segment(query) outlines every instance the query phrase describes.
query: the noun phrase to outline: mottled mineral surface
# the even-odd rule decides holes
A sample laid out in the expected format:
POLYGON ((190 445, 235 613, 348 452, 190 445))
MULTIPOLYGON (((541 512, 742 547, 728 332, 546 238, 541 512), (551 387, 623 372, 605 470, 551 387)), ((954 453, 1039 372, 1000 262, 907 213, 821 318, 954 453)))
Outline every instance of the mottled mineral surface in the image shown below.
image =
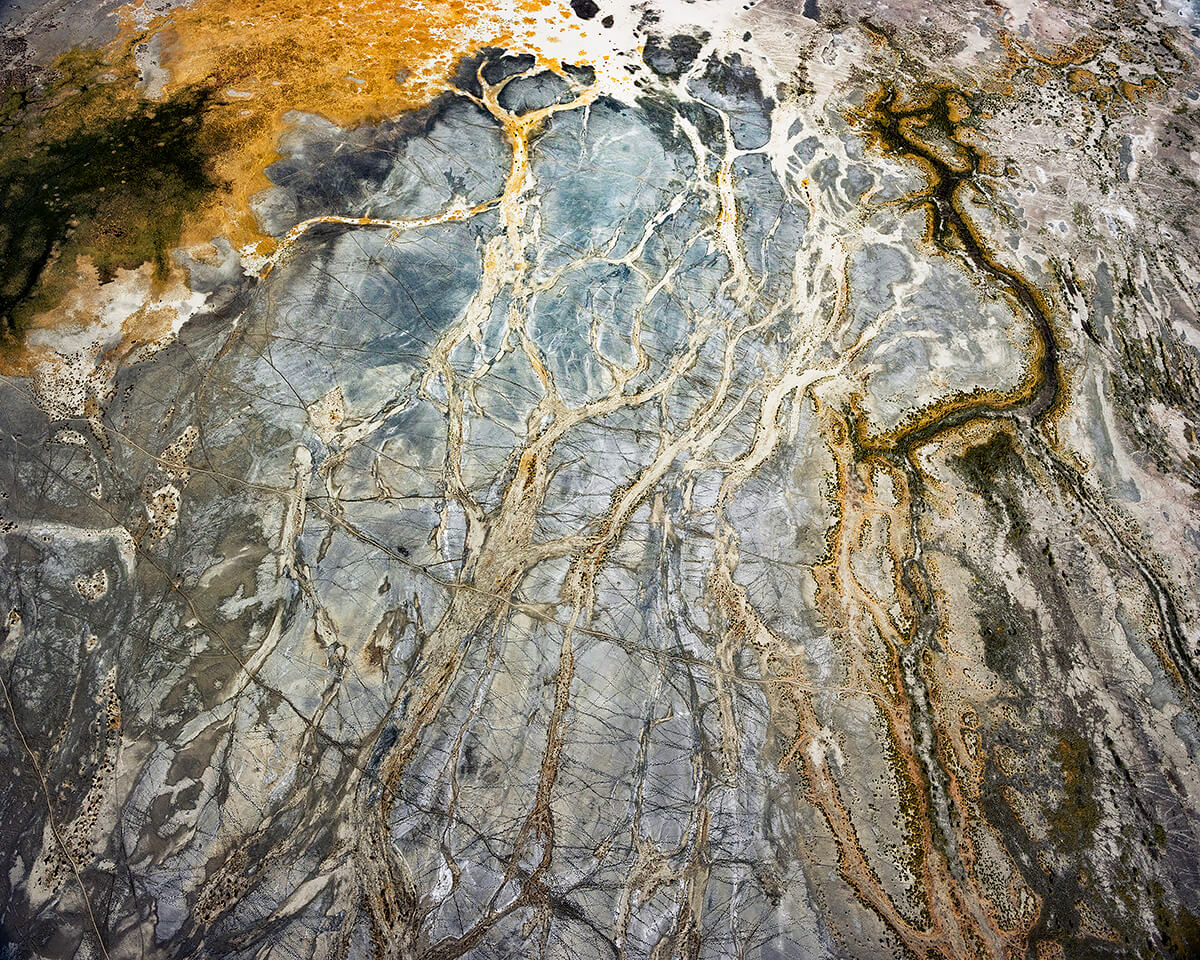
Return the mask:
POLYGON ((30 0, 6 8, 0 204, 0 957, 747 959, 1200 957, 1200 13, 1182 3, 816 1, 595 3, 170 0, 125 6, 30 0))

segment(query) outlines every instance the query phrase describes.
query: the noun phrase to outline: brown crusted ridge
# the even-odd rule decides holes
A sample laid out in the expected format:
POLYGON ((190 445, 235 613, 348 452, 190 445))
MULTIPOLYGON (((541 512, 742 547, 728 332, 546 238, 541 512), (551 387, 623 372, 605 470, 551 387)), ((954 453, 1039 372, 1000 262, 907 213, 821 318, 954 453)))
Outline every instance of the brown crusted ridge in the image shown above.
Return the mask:
POLYGON ((1005 52, 1005 59, 994 77, 984 82, 984 88, 992 92, 1012 94, 1014 80, 1023 77, 1040 86, 1054 85, 1080 100, 1089 119, 1097 112, 1113 116, 1150 98, 1160 98, 1176 77, 1190 73, 1191 59, 1182 52, 1179 31, 1164 28, 1154 35, 1150 44, 1136 47, 1126 41, 1115 41, 1098 34, 1086 34, 1071 42, 1040 49, 1037 45, 1006 30, 999 31, 998 38, 1005 52))

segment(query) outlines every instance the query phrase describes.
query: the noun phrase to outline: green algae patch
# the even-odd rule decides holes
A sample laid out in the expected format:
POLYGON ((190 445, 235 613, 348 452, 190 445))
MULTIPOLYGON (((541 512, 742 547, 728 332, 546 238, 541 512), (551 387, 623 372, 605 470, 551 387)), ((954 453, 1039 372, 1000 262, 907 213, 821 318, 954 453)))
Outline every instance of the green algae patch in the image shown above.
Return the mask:
POLYGON ((1200 956, 1200 918, 1184 906, 1180 906, 1178 912, 1170 912, 1163 907, 1160 900, 1156 912, 1156 918, 1159 925, 1159 933, 1168 957, 1184 960, 1200 956))
POLYGON ((959 457, 954 458, 953 464, 969 489, 1002 512, 1008 523, 1005 540, 1016 548, 1028 539, 1032 527, 1017 497, 1008 486, 999 482, 1005 474, 1018 477, 1026 473, 1023 461, 1010 433, 999 429, 987 440, 967 447, 959 457))
POLYGON ((1020 455, 1015 446, 1009 433, 997 430, 992 436, 982 442, 969 446, 958 459, 961 473, 974 489, 983 491, 991 488, 1001 473, 1020 461, 1020 455))
POLYGON ((1050 814, 1049 821, 1055 835, 1067 850, 1076 851, 1090 843, 1100 823, 1100 808, 1095 798, 1095 766, 1088 743, 1082 736, 1070 731, 1064 731, 1056 749, 1056 758, 1061 765, 1063 781, 1063 799, 1056 810, 1050 814))
POLYGON ((157 279, 165 279, 169 266, 168 251, 178 243, 186 217, 201 206, 218 187, 209 162, 222 145, 204 120, 212 105, 213 90, 202 87, 185 88, 160 101, 147 100, 136 93, 136 74, 116 71, 97 51, 73 51, 57 60, 52 80, 43 89, 11 91, 0 108, 0 342, 6 350, 19 346, 30 317, 54 306, 63 294, 78 257, 88 257, 104 282, 119 270, 153 262, 157 279))

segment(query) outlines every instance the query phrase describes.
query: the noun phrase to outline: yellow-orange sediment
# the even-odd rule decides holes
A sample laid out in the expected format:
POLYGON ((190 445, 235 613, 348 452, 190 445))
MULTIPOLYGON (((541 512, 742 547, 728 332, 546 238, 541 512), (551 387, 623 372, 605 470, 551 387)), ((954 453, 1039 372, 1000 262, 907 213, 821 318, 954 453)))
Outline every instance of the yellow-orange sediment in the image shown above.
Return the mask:
MULTIPOLYGON (((268 256, 276 250, 276 239, 262 235, 249 201, 270 184, 264 172, 278 157, 278 147, 290 110, 318 114, 342 127, 377 121, 426 106, 449 89, 459 60, 491 45, 534 54, 543 66, 561 70, 560 56, 579 63, 586 49, 579 23, 563 0, 423 0, 418 4, 399 4, 391 0, 200 0, 160 16, 146 10, 140 2, 125 7, 121 33, 97 54, 94 69, 104 71, 109 83, 120 83, 132 98, 140 53, 154 51, 167 79, 157 95, 164 97, 187 87, 202 86, 216 92, 203 117, 204 140, 212 156, 212 175, 220 185, 207 203, 186 218, 179 244, 200 260, 216 255, 210 241, 223 236, 237 249, 268 256)), ((86 304, 103 298, 90 269, 71 270, 74 262, 51 267, 72 272, 63 298, 30 320, 30 331, 87 325, 86 304)), ((123 325, 126 342, 153 340, 165 332, 153 296, 123 325)), ((24 375, 54 354, 48 346, 23 344, 0 355, 0 373, 24 375)), ((169 277, 153 282, 155 296, 185 280, 179 268, 170 268, 169 277)))
POLYGON ((215 84, 221 92, 211 122, 218 125, 227 147, 217 159, 215 173, 229 189, 187 227, 184 245, 202 244, 217 236, 227 236, 236 248, 259 243, 260 252, 268 253, 272 245, 260 235, 249 205, 250 198, 268 185, 264 171, 273 160, 288 111, 314 112, 345 128, 423 107, 448 89, 457 61, 489 44, 537 54, 552 66, 557 62, 539 47, 538 34, 571 32, 573 21, 566 5, 552 0, 427 0, 419 4, 398 4, 390 0, 202 0, 138 27, 139 7, 127 9, 127 30, 161 37, 160 63, 169 75, 165 91, 192 84, 215 84))

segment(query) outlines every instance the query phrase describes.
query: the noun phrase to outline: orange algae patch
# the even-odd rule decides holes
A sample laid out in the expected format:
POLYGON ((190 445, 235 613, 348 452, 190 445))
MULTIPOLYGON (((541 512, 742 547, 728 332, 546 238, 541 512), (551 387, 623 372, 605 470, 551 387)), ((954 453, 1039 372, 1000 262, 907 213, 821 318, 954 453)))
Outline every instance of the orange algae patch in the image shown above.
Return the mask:
POLYGON ((202 244, 224 235, 238 248, 256 244, 259 253, 268 254, 275 244, 261 236, 249 205, 250 197, 269 185, 263 170, 277 158, 276 147, 289 111, 314 112, 343 127, 379 120, 427 105, 448 89, 457 63, 483 46, 505 46, 517 51, 539 53, 532 26, 561 13, 560 3, 547 0, 511 0, 500 4, 483 0, 429 0, 419 3, 397 3, 393 0, 199 0, 190 6, 150 20, 141 31, 133 23, 142 13, 137 7, 127 8, 128 30, 140 33, 146 42, 158 35, 160 63, 169 76, 165 93, 195 84, 216 90, 215 104, 205 122, 217 132, 225 147, 215 159, 214 176, 228 186, 185 229, 184 246, 202 244))
MULTIPOLYGON (((102 306, 114 295, 107 285, 116 266, 130 287, 121 298, 133 312, 120 324, 122 352, 169 337, 178 322, 173 305, 187 289, 184 274, 169 258, 169 250, 182 247, 201 260, 219 256, 211 241, 225 237, 245 255, 270 256, 278 241, 261 233, 249 201, 269 184, 264 170, 278 158, 277 145, 293 111, 316 113, 345 128, 426 107, 449 89, 460 60, 490 46, 534 54, 540 66, 562 72, 560 57, 587 60, 585 33, 563 0, 430 0, 407 4, 386 0, 202 0, 161 15, 137 3, 125 7, 122 32, 102 49, 67 53, 54 66, 68 93, 30 104, 26 121, 37 144, 58 131, 64 116, 86 131, 95 127, 83 109, 99 96, 101 119, 113 123, 152 123, 177 101, 196 102, 186 130, 195 142, 204 183, 181 204, 168 205, 145 189, 158 181, 139 157, 120 152, 153 147, 157 136, 118 138, 111 155, 135 166, 139 175, 103 183, 87 196, 130 200, 114 212, 106 205, 99 216, 82 209, 41 268, 20 318, 21 330, 36 334, 36 344, 12 334, 3 338, 0 373, 27 373, 57 352, 49 333, 62 330, 72 345, 93 332, 108 341, 115 318, 102 306), (140 246, 109 249, 123 235, 157 238, 152 259, 139 266, 140 246), (97 225, 106 229, 95 243, 88 242, 97 225), (105 275, 80 266, 80 255, 105 275)), ((174 143, 157 142, 158 152, 174 157, 174 143)))

